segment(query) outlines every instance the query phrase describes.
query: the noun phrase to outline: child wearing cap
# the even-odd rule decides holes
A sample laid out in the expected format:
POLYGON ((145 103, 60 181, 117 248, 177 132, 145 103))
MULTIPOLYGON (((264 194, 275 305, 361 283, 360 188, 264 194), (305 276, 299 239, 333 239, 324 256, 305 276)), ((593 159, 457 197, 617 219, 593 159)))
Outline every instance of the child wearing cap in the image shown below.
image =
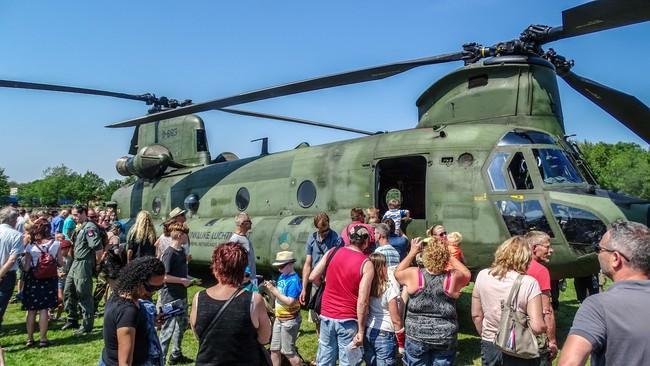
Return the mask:
POLYGON ((296 261, 292 251, 282 251, 277 253, 275 262, 272 265, 278 269, 280 273, 277 283, 277 287, 268 281, 264 284, 275 297, 275 320, 273 326, 272 338, 270 347, 272 360, 274 365, 279 365, 281 362, 281 355, 284 355, 292 365, 299 365, 301 361, 296 351, 295 345, 301 323, 300 308, 299 298, 302 288, 301 280, 298 274, 294 270, 293 266, 296 261))

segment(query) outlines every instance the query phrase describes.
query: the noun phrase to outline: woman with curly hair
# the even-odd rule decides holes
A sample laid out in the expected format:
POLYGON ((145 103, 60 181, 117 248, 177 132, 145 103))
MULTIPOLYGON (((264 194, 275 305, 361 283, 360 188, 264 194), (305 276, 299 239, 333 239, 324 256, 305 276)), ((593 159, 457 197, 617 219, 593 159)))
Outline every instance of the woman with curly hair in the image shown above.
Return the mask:
POLYGON ((405 323, 406 338, 405 351, 405 357, 407 365, 453 365, 456 354, 458 326, 456 308, 456 300, 460 295, 461 289, 469 282, 471 274, 467 267, 455 258, 450 256, 445 242, 440 237, 432 237, 422 241, 419 237, 411 240, 411 248, 405 259, 400 262, 395 272, 395 277, 406 289, 409 300, 407 304, 405 323), (423 268, 411 267, 416 255, 421 252, 423 268), (452 265, 452 270, 446 271, 448 262, 452 265))
POLYGON ((518 277, 521 277, 521 283, 516 300, 518 310, 528 315, 530 328, 534 333, 539 334, 547 330, 543 319, 541 293, 538 282, 531 276, 526 275, 532 256, 529 246, 523 236, 514 236, 501 244, 495 252, 495 258, 490 268, 480 271, 476 279, 472 295, 471 313, 473 321, 477 331, 481 336, 481 351, 482 365, 494 366, 503 365, 539 365, 539 358, 531 359, 522 359, 502 353, 493 343, 500 323, 502 303, 507 301, 510 291, 518 277))
POLYGON ((40 336, 39 347, 46 347, 50 344, 47 337, 49 315, 47 310, 57 307, 58 298, 57 294, 58 280, 57 265, 62 265, 63 261, 60 251, 60 243, 51 238, 51 226, 47 219, 41 218, 34 221, 29 230, 31 241, 25 248, 25 255, 22 262, 22 268, 25 275, 25 279, 22 302, 24 308, 27 312, 26 324, 28 340, 26 346, 30 347, 35 344, 33 335, 35 326, 36 313, 39 313, 39 328, 40 336), (39 262, 43 268, 49 262, 50 272, 40 270, 39 262))
POLYGON ((212 259, 212 271, 219 283, 198 293, 194 296, 190 317, 190 324, 199 342, 199 349, 196 358, 196 365, 259 365, 261 354, 259 344, 265 344, 269 342, 271 334, 271 326, 262 297, 258 292, 242 291, 241 286, 248 261, 248 254, 245 248, 237 243, 229 242, 217 246, 213 252, 212 259), (223 308, 222 314, 216 322, 212 321, 223 308))
POLYGON ((155 245, 157 237, 152 218, 150 212, 143 210, 139 212, 133 225, 127 233, 127 262, 130 262, 132 259, 147 256, 156 257, 156 249, 155 245))
POLYGON ((104 346, 99 365, 104 366, 130 365, 137 366, 147 365, 149 360, 149 346, 147 318, 144 312, 140 310, 141 305, 139 299, 150 299, 154 292, 163 287, 165 271, 163 263, 155 257, 143 257, 135 259, 125 266, 120 273, 113 294, 106 303, 104 320, 103 333, 104 346))

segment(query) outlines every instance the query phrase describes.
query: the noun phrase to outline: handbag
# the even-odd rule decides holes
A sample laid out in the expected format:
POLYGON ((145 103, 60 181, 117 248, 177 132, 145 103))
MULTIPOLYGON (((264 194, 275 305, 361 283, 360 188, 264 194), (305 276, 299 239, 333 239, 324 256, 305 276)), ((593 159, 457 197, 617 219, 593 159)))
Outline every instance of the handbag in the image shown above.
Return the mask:
POLYGON ((498 329, 495 337, 494 344, 498 348, 504 353, 519 358, 530 359, 539 357, 539 349, 537 339, 535 335, 529 326, 529 319, 527 314, 518 310, 517 303, 517 299, 523 276, 520 274, 515 281, 510 291, 508 298, 506 302, 501 301, 501 316, 498 329))
POLYGON ((308 308, 313 310, 316 314, 320 315, 321 311, 321 307, 322 297, 324 293, 326 283, 325 280, 326 275, 328 266, 329 266, 330 262, 336 253, 340 248, 340 246, 337 246, 332 253, 327 259, 323 273, 322 277, 323 279, 320 285, 314 294, 310 299, 308 306, 308 308))

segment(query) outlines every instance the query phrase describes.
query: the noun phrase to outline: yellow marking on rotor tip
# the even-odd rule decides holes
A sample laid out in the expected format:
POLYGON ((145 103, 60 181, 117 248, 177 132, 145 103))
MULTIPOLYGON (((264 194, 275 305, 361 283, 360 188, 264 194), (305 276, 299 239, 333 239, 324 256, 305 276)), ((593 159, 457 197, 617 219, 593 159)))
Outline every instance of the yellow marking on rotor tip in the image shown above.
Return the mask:
POLYGON ((510 197, 514 199, 520 200, 524 200, 524 195, 511 195, 510 197))

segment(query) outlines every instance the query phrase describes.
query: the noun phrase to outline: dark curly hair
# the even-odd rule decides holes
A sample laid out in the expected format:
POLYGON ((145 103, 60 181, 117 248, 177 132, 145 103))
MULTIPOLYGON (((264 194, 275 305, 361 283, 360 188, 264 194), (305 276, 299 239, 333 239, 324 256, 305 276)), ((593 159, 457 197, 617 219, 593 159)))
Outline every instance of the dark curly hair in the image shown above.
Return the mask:
POLYGON ((245 269, 248 264, 248 256, 245 248, 243 248, 240 244, 231 242, 220 244, 214 249, 212 256, 212 263, 211 267, 215 277, 220 283, 227 284, 234 286, 238 286, 243 282, 245 269))
POLYGON ((145 283, 152 277, 165 275, 165 269, 163 264, 158 258, 146 256, 144 257, 136 258, 125 266, 120 272, 115 290, 116 293, 126 295, 132 295, 139 287, 145 283))
POLYGON ((51 236, 51 225, 48 220, 43 218, 38 218, 40 219, 35 220, 29 230, 29 234, 34 241, 41 239, 49 239, 51 236))

